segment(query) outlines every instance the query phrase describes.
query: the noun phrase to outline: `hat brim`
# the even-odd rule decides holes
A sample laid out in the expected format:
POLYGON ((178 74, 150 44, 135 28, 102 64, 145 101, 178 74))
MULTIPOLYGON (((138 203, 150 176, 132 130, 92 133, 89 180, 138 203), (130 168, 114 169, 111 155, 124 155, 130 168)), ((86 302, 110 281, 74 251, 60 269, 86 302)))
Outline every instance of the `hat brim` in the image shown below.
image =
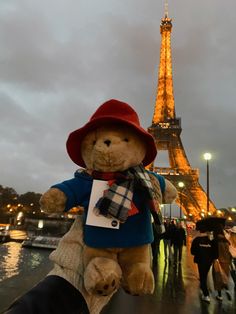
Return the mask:
POLYGON ((113 116, 105 116, 92 120, 87 123, 83 127, 76 130, 71 133, 68 138, 66 144, 68 154, 73 162, 78 165, 82 167, 86 167, 82 157, 81 150, 81 144, 84 138, 87 134, 105 123, 117 123, 125 125, 130 127, 134 129, 139 135, 143 137, 147 148, 146 154, 142 162, 144 166, 148 165, 155 159, 157 152, 155 142, 153 136, 144 129, 136 124, 121 118, 117 118, 113 116))

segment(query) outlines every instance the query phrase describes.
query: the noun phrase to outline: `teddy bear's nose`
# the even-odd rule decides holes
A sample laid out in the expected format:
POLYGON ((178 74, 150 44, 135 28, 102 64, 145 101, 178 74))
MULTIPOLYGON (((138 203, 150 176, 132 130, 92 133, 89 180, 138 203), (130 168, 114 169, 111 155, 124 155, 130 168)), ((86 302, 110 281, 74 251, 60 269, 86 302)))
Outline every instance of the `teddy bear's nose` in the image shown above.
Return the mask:
POLYGON ((107 139, 107 140, 104 141, 105 144, 109 147, 111 143, 111 141, 107 139))

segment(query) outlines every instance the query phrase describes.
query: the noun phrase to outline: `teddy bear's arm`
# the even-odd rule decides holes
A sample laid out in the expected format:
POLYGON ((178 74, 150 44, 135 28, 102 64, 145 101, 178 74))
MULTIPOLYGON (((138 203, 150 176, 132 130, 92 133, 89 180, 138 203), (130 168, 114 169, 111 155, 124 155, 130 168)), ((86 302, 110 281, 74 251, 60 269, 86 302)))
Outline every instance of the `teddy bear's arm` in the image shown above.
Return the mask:
POLYGON ((63 212, 61 211, 67 212, 72 208, 78 206, 84 207, 88 206, 89 197, 91 189, 92 180, 88 180, 87 175, 81 175, 76 172, 75 177, 71 179, 53 185, 47 192, 42 195, 40 202, 41 208, 47 212, 63 212))

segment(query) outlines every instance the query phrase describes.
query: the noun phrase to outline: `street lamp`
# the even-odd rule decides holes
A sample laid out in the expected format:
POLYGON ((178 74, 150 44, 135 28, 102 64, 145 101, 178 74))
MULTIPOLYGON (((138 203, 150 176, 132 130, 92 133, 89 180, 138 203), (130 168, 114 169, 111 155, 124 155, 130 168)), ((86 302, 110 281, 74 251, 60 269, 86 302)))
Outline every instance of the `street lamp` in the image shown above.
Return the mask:
POLYGON ((171 222, 172 216, 172 207, 170 202, 169 207, 169 216, 171 222))
POLYGON ((206 161, 207 171, 207 216, 209 212, 209 159, 210 161, 212 156, 211 153, 207 153, 209 152, 205 153, 204 154, 203 156, 206 161))
MULTIPOLYGON (((181 220, 182 217, 182 199, 181 195, 182 191, 179 195, 180 203, 180 209, 179 216, 181 220)), ((184 188, 185 184, 182 182, 178 182, 178 187, 182 190, 184 188)))

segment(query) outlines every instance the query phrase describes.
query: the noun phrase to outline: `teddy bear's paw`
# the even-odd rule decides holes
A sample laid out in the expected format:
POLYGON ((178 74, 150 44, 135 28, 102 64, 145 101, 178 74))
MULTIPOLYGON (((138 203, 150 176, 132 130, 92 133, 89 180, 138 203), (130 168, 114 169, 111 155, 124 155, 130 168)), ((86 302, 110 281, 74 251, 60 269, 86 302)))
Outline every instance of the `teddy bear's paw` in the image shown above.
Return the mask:
POLYGON ((144 295, 149 294, 153 294, 155 285, 153 273, 150 267, 147 265, 143 263, 138 263, 140 264, 135 264, 130 270, 130 272, 126 273, 124 277, 124 281, 122 285, 124 290, 128 293, 134 296, 144 295))
POLYGON ((122 274, 120 266, 115 261, 108 258, 96 257, 91 260, 85 270, 84 275, 84 285, 87 291, 91 294, 103 296, 107 296, 111 294, 119 288, 121 278, 122 274))
POLYGON ((63 211, 65 208, 65 206, 67 198, 65 194, 60 190, 56 188, 50 188, 49 190, 42 195, 39 201, 41 210, 42 210, 47 213, 63 212, 63 211))

